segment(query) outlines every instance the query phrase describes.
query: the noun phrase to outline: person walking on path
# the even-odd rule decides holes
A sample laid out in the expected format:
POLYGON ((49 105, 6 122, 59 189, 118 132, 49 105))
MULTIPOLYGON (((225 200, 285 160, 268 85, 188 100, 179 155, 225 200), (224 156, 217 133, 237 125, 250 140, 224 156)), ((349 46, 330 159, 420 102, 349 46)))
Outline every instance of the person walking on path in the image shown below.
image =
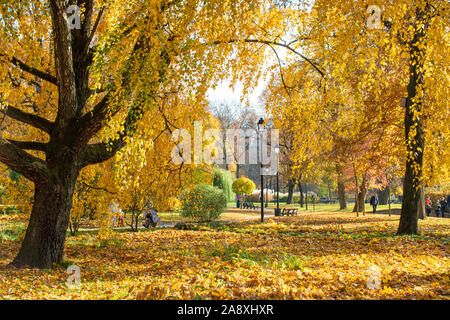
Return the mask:
POLYGON ((371 198, 370 200, 370 204, 373 208, 373 213, 376 213, 376 210, 379 203, 379 200, 377 194, 374 193, 371 198))
POLYGON ((440 202, 440 207, 441 215, 444 219, 445 217, 445 212, 448 204, 444 197, 443 196, 440 202))
POLYGON ((427 197, 426 201, 425 202, 426 209, 426 213, 428 217, 430 216, 432 207, 432 203, 430 197, 427 197))

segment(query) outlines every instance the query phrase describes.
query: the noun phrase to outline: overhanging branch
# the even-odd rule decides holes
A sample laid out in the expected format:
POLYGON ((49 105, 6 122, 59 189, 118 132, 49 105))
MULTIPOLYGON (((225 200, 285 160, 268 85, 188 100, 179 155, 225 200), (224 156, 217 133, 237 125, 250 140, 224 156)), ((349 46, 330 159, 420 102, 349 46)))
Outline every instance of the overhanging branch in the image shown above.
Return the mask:
MULTIPOLYGON (((20 68, 20 69, 41 79, 51 83, 55 85, 57 85, 57 81, 56 77, 53 76, 36 68, 30 66, 23 62, 19 59, 15 57, 11 57, 10 60, 11 63, 16 66, 20 68)), ((4 57, 8 59, 9 59, 8 57, 4 54, 0 54, 0 57, 4 57)))
POLYGON ((320 69, 313 61, 297 51, 288 44, 281 43, 279 42, 266 40, 252 39, 245 39, 241 40, 233 39, 229 39, 231 40, 223 41, 215 41, 211 43, 211 44, 215 45, 229 43, 243 42, 246 43, 257 43, 264 44, 270 46, 277 46, 282 47, 294 53, 310 64, 324 79, 325 77, 325 72, 320 69))
POLYGON ((46 143, 31 141, 20 141, 8 139, 6 140, 8 141, 21 149, 26 150, 31 150, 47 152, 47 145, 46 143))
POLYGON ((0 112, 13 119, 30 125, 43 131, 49 134, 51 134, 53 127, 53 123, 46 119, 33 114, 28 113, 17 108, 11 106, 7 106, 6 109, 0 111, 0 112))
POLYGON ((34 182, 44 178, 47 172, 46 165, 44 161, 31 155, 3 138, 0 137, 0 161, 15 171, 23 175, 28 179, 34 182))

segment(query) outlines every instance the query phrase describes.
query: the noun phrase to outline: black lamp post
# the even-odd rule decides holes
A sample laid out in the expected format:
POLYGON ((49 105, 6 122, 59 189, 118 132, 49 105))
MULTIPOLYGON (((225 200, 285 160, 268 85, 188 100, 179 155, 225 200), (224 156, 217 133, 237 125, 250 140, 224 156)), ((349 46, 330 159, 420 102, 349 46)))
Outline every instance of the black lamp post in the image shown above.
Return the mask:
POLYGON ((261 171, 260 173, 261 183, 261 200, 260 198, 261 206, 261 221, 263 224, 264 220, 264 178, 263 171, 262 150, 262 139, 261 134, 265 128, 264 127, 264 119, 262 118, 257 122, 257 127, 259 135, 258 134, 259 140, 258 138, 259 144, 259 155, 261 171))
POLYGON ((277 168, 276 179, 277 197, 277 207, 275 211, 275 216, 281 216, 281 213, 279 205, 279 161, 280 147, 281 146, 277 145, 274 150, 277 154, 277 168))
POLYGON ((269 196, 270 187, 271 183, 269 177, 270 176, 266 176, 266 186, 265 203, 265 208, 268 208, 269 196))

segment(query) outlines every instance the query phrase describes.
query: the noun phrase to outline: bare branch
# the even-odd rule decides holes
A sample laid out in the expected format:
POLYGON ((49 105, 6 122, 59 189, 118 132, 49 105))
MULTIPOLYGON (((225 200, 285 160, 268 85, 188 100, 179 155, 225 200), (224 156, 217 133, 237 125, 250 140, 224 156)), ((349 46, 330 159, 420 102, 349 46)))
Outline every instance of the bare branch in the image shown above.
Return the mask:
POLYGON ((91 43, 96 31, 100 21, 103 13, 105 9, 105 6, 103 6, 100 10, 98 14, 95 22, 91 32, 90 33, 88 40, 87 39, 86 45, 84 49, 84 52, 88 52, 90 44, 91 43))
POLYGON ((325 78, 325 72, 320 69, 315 63, 305 56, 300 53, 290 46, 290 45, 278 42, 266 40, 250 39, 236 40, 238 39, 230 39, 232 40, 222 41, 215 41, 211 43, 211 44, 215 45, 227 43, 245 42, 246 43, 258 43, 268 45, 277 46, 285 48, 289 50, 299 56, 304 60, 308 62, 313 68, 317 70, 322 77, 325 78))

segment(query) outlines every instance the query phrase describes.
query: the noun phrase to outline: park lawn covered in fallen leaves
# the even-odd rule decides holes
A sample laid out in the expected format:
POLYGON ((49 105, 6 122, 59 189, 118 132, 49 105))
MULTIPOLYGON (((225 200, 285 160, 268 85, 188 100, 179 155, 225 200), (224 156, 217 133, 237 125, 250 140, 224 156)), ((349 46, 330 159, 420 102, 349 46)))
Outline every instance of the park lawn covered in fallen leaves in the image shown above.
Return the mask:
MULTIPOLYGON (((448 299, 450 292, 450 219, 429 218, 420 222, 421 235, 395 237, 399 216, 369 215, 358 217, 350 213, 310 213, 294 217, 273 218, 262 224, 252 221, 235 222, 230 224, 219 224, 212 227, 202 226, 192 230, 161 229, 137 232, 115 232, 111 240, 100 240, 95 232, 87 232, 74 237, 68 237, 65 250, 65 262, 52 270, 17 270, 6 267, 19 250, 20 242, 18 237, 0 237, 0 299, 448 299), (69 289, 65 283, 68 276, 65 269, 73 263, 81 268, 81 286, 77 289, 69 289), (381 270, 381 290, 371 290, 367 288, 368 268, 375 265, 381 270)), ((3 235, 20 227, 18 222, 4 216, 0 220, 0 229, 3 235)))

